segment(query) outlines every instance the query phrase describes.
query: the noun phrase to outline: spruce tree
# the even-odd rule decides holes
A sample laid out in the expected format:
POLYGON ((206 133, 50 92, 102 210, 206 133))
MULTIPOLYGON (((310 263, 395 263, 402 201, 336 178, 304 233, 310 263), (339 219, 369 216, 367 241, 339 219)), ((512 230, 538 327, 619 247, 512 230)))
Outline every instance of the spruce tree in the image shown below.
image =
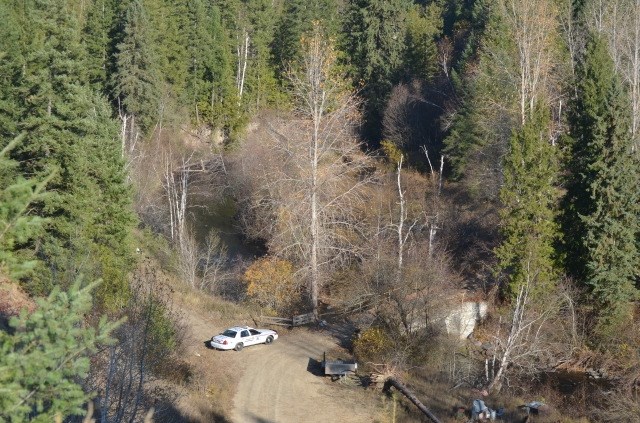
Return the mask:
POLYGON ((111 112, 105 100, 90 87, 86 70, 86 57, 80 41, 80 28, 63 0, 38 0, 30 11, 32 32, 25 59, 24 74, 18 82, 17 89, 22 100, 17 129, 25 133, 24 141, 11 151, 11 156, 19 162, 19 172, 27 179, 41 180, 56 171, 48 186, 50 192, 43 200, 36 203, 33 212, 39 216, 48 219, 45 233, 33 246, 46 265, 39 267, 37 276, 26 281, 27 286, 32 293, 47 293, 56 283, 72 283, 78 271, 97 278, 105 276, 105 287, 120 286, 119 295, 126 296, 124 280, 131 257, 126 236, 133 222, 129 192, 125 185, 116 124, 110 117, 111 112), (105 271, 105 265, 114 261, 111 255, 120 256, 119 263, 124 265, 117 276, 105 271))
POLYGON ((207 100, 201 103, 201 109, 205 111, 206 119, 212 126, 223 129, 228 136, 237 131, 242 124, 243 115, 237 101, 237 93, 233 81, 234 67, 230 35, 222 19, 223 14, 219 7, 214 5, 207 11, 210 18, 210 32, 213 44, 212 61, 205 74, 205 80, 209 85, 207 100))
POLYGON ((26 277, 36 265, 36 259, 28 258, 20 252, 20 246, 25 245, 40 232, 43 221, 37 216, 31 216, 27 212, 31 203, 42 198, 42 191, 49 178, 45 178, 42 182, 38 183, 33 180, 26 180, 17 173, 18 164, 14 161, 9 159, 8 154, 13 149, 25 138, 23 133, 9 143, 4 149, 0 150, 0 273, 5 273, 14 278, 26 277))
POLYGON ((210 29, 213 25, 202 0, 188 1, 186 35, 188 62, 188 72, 185 95, 191 113, 196 124, 200 124, 202 120, 202 103, 206 103, 211 95, 211 81, 206 79, 213 65, 215 47, 210 29))
POLYGON ((478 71, 465 76, 459 83, 460 96, 463 100, 459 111, 454 118, 452 126, 444 142, 444 150, 451 164, 453 176, 462 181, 474 195, 494 200, 499 196, 503 167, 503 157, 507 152, 513 131, 520 130, 521 124, 516 113, 517 105, 514 89, 515 85, 496 78, 501 73, 496 68, 496 64, 513 63, 512 48, 508 39, 504 38, 503 26, 495 19, 490 22, 491 29, 490 33, 482 37, 482 42, 493 47, 493 54, 482 50, 474 60, 473 65, 478 71))
POLYGON ((87 52, 87 69, 89 81, 94 88, 102 92, 106 92, 110 67, 112 50, 112 32, 115 21, 116 7, 113 0, 95 0, 91 4, 87 13, 86 21, 84 26, 82 40, 87 52))
POLYGON ((294 0, 286 2, 281 18, 277 24, 276 35, 273 41, 273 52, 275 65, 279 72, 279 78, 285 81, 287 72, 291 63, 297 63, 301 58, 301 40, 303 35, 311 32, 314 22, 319 22, 329 37, 335 36, 339 30, 338 25, 338 18, 339 8, 335 0, 294 0))
POLYGON ((13 423, 26 422, 50 422, 73 415, 85 415, 83 408, 90 398, 77 380, 87 375, 90 364, 89 356, 96 351, 98 345, 109 342, 109 333, 118 325, 102 319, 96 329, 83 326, 84 315, 91 309, 93 284, 81 289, 76 283, 67 293, 57 288, 46 298, 37 300, 36 310, 30 313, 24 310, 20 316, 11 320, 12 331, 0 331, 0 421, 13 423))
POLYGON ((122 40, 117 46, 117 50, 115 54, 115 71, 112 77, 112 84, 115 98, 120 101, 124 110, 133 120, 132 127, 138 126, 144 131, 151 129, 159 114, 160 78, 156 56, 153 43, 153 36, 146 10, 141 0, 132 0, 125 12, 120 26, 122 34, 122 40))
POLYGON ((436 41, 441 34, 443 25, 442 14, 442 8, 436 1, 427 6, 417 5, 413 5, 409 10, 407 17, 406 51, 404 61, 406 65, 407 72, 413 76, 429 81, 436 76, 440 66, 436 41))
POLYGON ((637 157, 632 153, 632 141, 629 129, 630 115, 625 105, 626 101, 604 41, 598 35, 592 35, 587 45, 585 55, 578 69, 577 97, 572 106, 570 122, 569 160, 568 165, 570 173, 567 183, 563 221, 567 271, 589 287, 595 303, 595 311, 599 318, 597 331, 602 335, 611 335, 618 326, 630 318, 630 301, 638 295, 634 284, 640 274, 640 257, 637 241, 640 230, 640 169, 637 157))
POLYGON ((507 274, 508 282, 505 291, 510 295, 517 295, 521 287, 526 285, 530 292, 541 296, 554 286, 553 246, 558 234, 555 211, 558 194, 556 186, 559 168, 556 149, 549 140, 549 119, 543 110, 538 109, 522 129, 514 133, 510 140, 510 147, 504 161, 504 182, 500 194, 503 207, 500 213, 501 219, 501 231, 504 238, 497 252, 500 269, 507 274))
POLYGON ((250 64, 247 69, 246 78, 246 95, 243 99, 249 111, 254 112, 268 106, 276 106, 281 103, 282 95, 277 83, 273 62, 271 46, 274 39, 276 19, 279 17, 272 1, 268 0, 250 0, 245 3, 249 20, 250 34, 250 64))
POLYGON ((21 48, 22 40, 22 34, 20 23, 14 9, 6 2, 1 2, 0 5, 0 40, 0 148, 4 147, 17 133, 16 123, 19 112, 19 101, 18 103, 15 87, 18 80, 23 62, 23 53, 21 48))
POLYGON ((393 84, 397 82, 405 53, 406 15, 411 2, 407 0, 350 0, 344 23, 344 49, 350 59, 352 77, 357 85, 364 84, 362 94, 366 99, 365 122, 365 131, 367 136, 377 141, 380 137, 381 131, 382 114, 393 84))
POLYGON ((141 31, 140 35, 148 34, 150 43, 150 50, 153 54, 154 63, 157 69, 157 78, 165 83, 156 85, 159 94, 165 97, 183 98, 189 63, 186 36, 188 32, 188 4, 191 0, 148 0, 140 3, 141 8, 137 12, 141 18, 145 15, 149 19, 146 25, 142 19, 137 22, 141 31))

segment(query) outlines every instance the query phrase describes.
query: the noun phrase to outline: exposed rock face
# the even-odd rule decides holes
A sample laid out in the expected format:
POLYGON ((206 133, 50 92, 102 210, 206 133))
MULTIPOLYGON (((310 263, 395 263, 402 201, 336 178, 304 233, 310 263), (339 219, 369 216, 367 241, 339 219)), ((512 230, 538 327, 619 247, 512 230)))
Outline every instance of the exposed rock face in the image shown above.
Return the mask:
POLYGON ((483 301, 464 301, 456 307, 450 310, 443 319, 444 325, 447 333, 460 338, 461 339, 466 339, 473 331, 477 323, 486 317, 487 313, 487 303, 483 301))

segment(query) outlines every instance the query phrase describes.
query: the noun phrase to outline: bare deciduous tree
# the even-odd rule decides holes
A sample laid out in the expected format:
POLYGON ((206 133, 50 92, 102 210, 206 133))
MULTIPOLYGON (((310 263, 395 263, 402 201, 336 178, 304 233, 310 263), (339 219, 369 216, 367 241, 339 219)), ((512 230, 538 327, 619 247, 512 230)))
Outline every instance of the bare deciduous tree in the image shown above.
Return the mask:
POLYGON ((493 356, 486 359, 487 391, 500 390, 504 381, 510 375, 537 375, 541 372, 550 370, 561 361, 568 358, 572 352, 575 322, 572 298, 556 293, 547 293, 545 300, 535 304, 531 301, 530 292, 535 285, 536 276, 532 269, 528 269, 527 280, 520 288, 508 319, 503 324, 501 320, 493 336, 493 356))
POLYGON ((114 332, 117 342, 107 348, 95 358, 91 373, 85 382, 90 389, 99 393, 95 400, 97 413, 101 422, 114 423, 141 421, 151 408, 155 408, 156 415, 162 415, 164 408, 175 401, 177 394, 161 387, 151 388, 150 383, 156 379, 155 375, 170 366, 175 366, 175 362, 169 354, 182 341, 179 337, 181 332, 176 326, 178 319, 165 291, 159 280, 157 272, 149 271, 149 266, 145 266, 145 270, 139 269, 134 278, 129 303, 122 312, 128 319, 114 332))
POLYGON ((245 82, 247 65, 248 63, 248 54, 250 43, 250 37, 246 28, 243 28, 241 32, 237 36, 237 41, 236 52, 237 56, 236 79, 236 89, 238 94, 238 98, 241 99, 243 94, 245 82))
POLYGON ((386 183, 376 186, 375 200, 371 202, 369 229, 371 233, 367 235, 371 248, 360 269, 364 277, 358 276, 362 283, 356 285, 357 292, 350 293, 352 298, 358 298, 369 305, 392 332, 411 334, 428 326, 443 312, 459 282, 459 276, 453 272, 447 254, 429 246, 428 224, 425 220, 426 211, 425 192, 430 185, 428 178, 408 170, 403 172, 400 162, 395 175, 389 175, 386 183))
POLYGON ((178 273, 184 282, 186 282, 190 287, 195 288, 199 285, 199 264, 201 256, 201 252, 199 248, 197 240, 190 230, 185 230, 181 236, 177 248, 178 257, 177 268, 178 273))
POLYGON ((218 287, 229 279, 231 274, 228 270, 229 264, 228 249, 219 236, 215 231, 211 231, 208 235, 205 241, 205 245, 200 254, 201 276, 199 287, 200 289, 215 293, 218 287))
POLYGON ((400 84, 394 87, 392 91, 384 113, 383 122, 383 134, 384 138, 392 142, 400 148, 405 149, 423 144, 429 142, 429 132, 428 122, 425 121, 425 115, 428 111, 428 106, 438 106, 429 103, 422 93, 423 89, 422 82, 415 80, 408 84, 400 84))
POLYGON ((554 80, 554 68, 559 61, 556 53, 559 21, 557 8, 555 2, 548 0, 501 0, 499 4, 503 15, 509 24, 509 29, 516 47, 518 57, 517 80, 521 124, 524 125, 537 104, 548 104, 558 91, 557 86, 558 81, 554 80))
POLYGON ((358 233, 358 227, 361 221, 357 213, 364 208, 364 186, 368 183, 371 165, 368 157, 361 152, 360 145, 354 135, 359 116, 357 98, 343 87, 344 76, 336 74, 336 56, 332 46, 317 26, 312 34, 303 40, 303 60, 299 67, 292 69, 289 76, 293 94, 297 100, 296 119, 276 119, 264 124, 266 139, 255 140, 261 133, 257 132, 245 142, 246 151, 239 166, 244 168, 244 225, 253 237, 266 239, 272 254, 288 259, 300 267, 300 276, 307 280, 311 307, 317 312, 320 290, 331 268, 356 254, 355 245, 362 240, 358 233))
POLYGON ((636 152, 639 148, 638 134, 640 130, 640 0, 591 0, 587 6, 587 23, 592 30, 602 33, 608 41, 610 52, 617 72, 622 79, 628 90, 632 115, 632 123, 631 128, 635 143, 636 152))

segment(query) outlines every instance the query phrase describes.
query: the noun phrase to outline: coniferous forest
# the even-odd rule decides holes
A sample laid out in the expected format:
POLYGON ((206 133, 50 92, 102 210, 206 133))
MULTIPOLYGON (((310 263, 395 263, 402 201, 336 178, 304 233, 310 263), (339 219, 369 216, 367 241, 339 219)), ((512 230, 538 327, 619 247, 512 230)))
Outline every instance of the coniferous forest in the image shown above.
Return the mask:
MULTIPOLYGON (((57 421, 137 422, 142 421, 272 421, 240 419, 229 407, 238 401, 240 378, 229 369, 261 355, 259 347, 239 354, 206 349, 202 341, 232 325, 260 326, 260 316, 293 316, 312 312, 315 323, 306 328, 283 329, 275 347, 320 336, 336 325, 346 329, 340 341, 341 354, 359 362, 358 383, 328 387, 378 405, 334 421, 429 421, 408 400, 385 389, 370 389, 376 377, 403 381, 442 422, 469 421, 471 401, 481 398, 494 409, 504 409, 503 421, 627 422, 640 420, 640 0, 0 0, 0 422, 57 421), (534 400, 545 403, 545 413, 534 416, 519 413, 516 407, 534 400)), ((274 422, 297 421, 281 414, 274 422)))

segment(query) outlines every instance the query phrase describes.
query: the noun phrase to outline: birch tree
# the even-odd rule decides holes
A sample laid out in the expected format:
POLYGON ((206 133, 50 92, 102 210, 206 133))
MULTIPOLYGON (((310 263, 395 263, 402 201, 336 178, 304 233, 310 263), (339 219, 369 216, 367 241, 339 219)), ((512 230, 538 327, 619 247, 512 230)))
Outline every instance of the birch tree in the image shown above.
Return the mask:
POLYGON ((553 80, 553 72, 557 62, 555 49, 558 45, 558 11, 555 3, 548 0, 501 0, 499 4, 502 15, 508 24, 512 38, 516 48, 517 60, 517 66, 516 70, 518 91, 519 114, 521 125, 525 123, 537 103, 550 100, 558 82, 553 80))
POLYGON ((638 137, 640 129, 640 0, 591 0, 586 7, 586 13, 587 27, 602 34, 608 42, 609 52, 614 64, 616 72, 619 76, 628 92, 631 112, 631 132, 633 137, 635 152, 640 147, 638 137))
POLYGON ((365 169, 370 165, 369 158, 361 152, 360 145, 353 135, 358 121, 358 103, 354 95, 343 88, 344 77, 336 72, 336 56, 331 42, 324 37, 317 25, 310 36, 303 39, 303 60, 288 73, 296 105, 296 119, 272 119, 264 125, 267 138, 246 145, 248 149, 240 166, 244 166, 246 195, 243 207, 245 227, 252 236, 265 239, 272 254, 293 261, 299 268, 298 273, 308 282, 309 303, 316 314, 321 289, 332 268, 357 254, 355 247, 361 239, 358 228, 361 220, 357 215, 364 206, 364 187, 370 179, 365 169))
POLYGON ((561 81, 566 71, 562 66, 559 12, 557 4, 549 0, 496 0, 491 6, 476 67, 469 72, 466 104, 455 119, 446 143, 445 151, 454 170, 472 190, 493 199, 497 198, 502 184, 503 172, 502 158, 507 152, 509 140, 513 130, 519 130, 531 117, 537 104, 551 111, 554 118, 549 122, 553 130, 548 133, 553 144, 559 133, 559 115, 563 99, 561 81))
POLYGON ((498 391, 510 377, 528 375, 533 377, 543 371, 549 370, 570 356, 575 345, 575 313, 571 296, 559 290, 549 291, 544 301, 536 301, 531 294, 537 283, 538 274, 534 268, 525 265, 525 281, 519 288, 509 314, 500 317, 491 345, 490 353, 485 362, 487 392, 498 391))

